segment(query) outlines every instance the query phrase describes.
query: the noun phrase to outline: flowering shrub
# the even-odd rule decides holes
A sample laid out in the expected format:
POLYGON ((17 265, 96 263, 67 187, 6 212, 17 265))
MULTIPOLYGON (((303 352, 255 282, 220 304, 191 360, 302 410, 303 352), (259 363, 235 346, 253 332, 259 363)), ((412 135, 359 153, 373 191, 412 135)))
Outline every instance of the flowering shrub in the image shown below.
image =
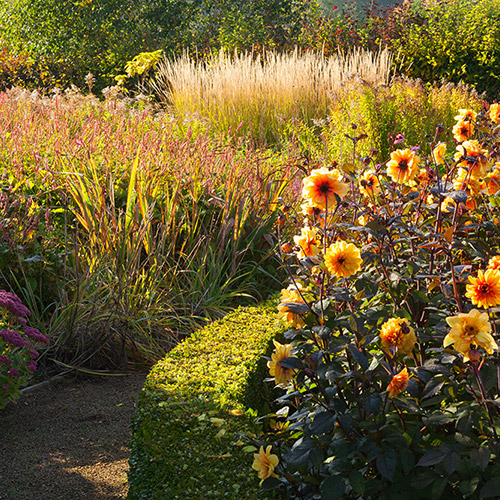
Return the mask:
POLYGON ((36 359, 39 354, 35 348, 35 344, 48 343, 48 339, 37 329, 27 325, 27 321, 31 313, 16 294, 0 289, 1 332, 0 330, 0 408, 3 408, 8 401, 18 398, 20 387, 26 384, 30 376, 36 371, 37 365, 36 359))
MULTIPOLYGON (((325 499, 497 498, 500 490, 500 362, 497 327, 500 309, 500 257, 498 159, 499 146, 498 109, 495 105, 485 112, 459 110, 454 142, 440 142, 445 130, 439 125, 428 146, 432 153, 426 158, 400 136, 390 157, 378 165, 369 157, 354 157, 357 166, 347 172, 314 164, 302 184, 303 205, 296 214, 291 206, 284 206, 278 229, 280 255, 289 274, 288 288, 283 291, 278 313, 290 328, 285 334, 288 344, 277 343, 268 365, 272 382, 285 390, 269 420, 271 430, 261 442, 253 467, 257 470, 264 490, 278 490, 282 498, 325 499)), ((364 134, 350 137, 354 148, 364 134)))

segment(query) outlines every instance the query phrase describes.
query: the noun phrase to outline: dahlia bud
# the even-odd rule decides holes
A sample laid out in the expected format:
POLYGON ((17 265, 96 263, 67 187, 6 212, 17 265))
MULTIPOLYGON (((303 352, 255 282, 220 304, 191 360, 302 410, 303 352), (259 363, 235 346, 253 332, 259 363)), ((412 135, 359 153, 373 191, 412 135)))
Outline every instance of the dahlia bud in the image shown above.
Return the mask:
POLYGON ((475 349, 470 349, 468 354, 469 356, 470 361, 475 365, 476 365, 480 362, 481 358, 481 356, 479 350, 475 349))

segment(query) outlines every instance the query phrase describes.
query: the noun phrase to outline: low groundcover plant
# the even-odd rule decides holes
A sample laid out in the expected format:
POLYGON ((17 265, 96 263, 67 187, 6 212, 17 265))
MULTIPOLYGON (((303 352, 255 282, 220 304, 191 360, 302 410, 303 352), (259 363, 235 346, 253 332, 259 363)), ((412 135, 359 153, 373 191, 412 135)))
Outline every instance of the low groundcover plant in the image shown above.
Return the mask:
POLYGON ((37 369, 37 360, 39 353, 35 348, 35 344, 48 343, 48 339, 37 329, 27 325, 28 318, 31 314, 29 310, 15 293, 0 290, 0 325, 2 329, 0 333, 0 408, 4 407, 7 402, 18 398, 20 394, 20 388, 25 385, 30 377, 37 369))
MULTIPOLYGON (((445 133, 440 125, 424 149, 432 154, 423 155, 418 147, 407 145, 401 133, 389 158, 355 157, 359 169, 315 164, 303 181, 302 206, 297 210, 285 205, 278 221, 279 251, 290 278, 277 310, 290 328, 285 334, 286 343, 275 342, 275 351, 268 363, 271 381, 284 390, 269 418, 269 432, 257 441, 261 447, 253 462, 264 490, 278 490, 280 498, 333 500, 340 499, 498 498, 500 487, 500 364, 497 327, 500 308, 499 168, 498 155, 499 135, 497 104, 486 111, 460 110, 456 118, 453 143, 440 141, 445 133)), ((354 148, 364 135, 350 137, 354 148)))

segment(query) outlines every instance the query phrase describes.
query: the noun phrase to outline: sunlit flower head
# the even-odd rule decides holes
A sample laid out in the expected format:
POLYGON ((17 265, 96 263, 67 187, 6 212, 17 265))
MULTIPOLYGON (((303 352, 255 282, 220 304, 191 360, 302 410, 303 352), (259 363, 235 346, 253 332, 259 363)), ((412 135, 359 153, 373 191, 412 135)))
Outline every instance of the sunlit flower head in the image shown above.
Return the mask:
POLYGON ((301 235, 296 235, 293 239, 295 244, 299 247, 299 251, 297 253, 298 260, 317 255, 319 252, 320 238, 316 229, 306 227, 301 229, 301 235))
POLYGON ((440 142, 442 143, 437 144, 433 150, 432 152, 432 156, 434 160, 437 165, 443 164, 445 161, 445 156, 447 147, 446 143, 440 142))
POLYGON ((456 141, 461 142, 469 140, 471 138, 474 131, 474 126, 472 121, 460 120, 454 125, 453 130, 453 134, 456 141))
POLYGON ((261 446, 259 452, 254 454, 254 461, 251 467, 258 472, 258 476, 261 480, 261 484, 266 479, 270 477, 279 477, 273 472, 279 463, 279 459, 277 455, 271 453, 272 448, 271 444, 265 448, 265 451, 263 446, 261 446))
POLYGON ((495 195, 500 189, 500 165, 498 162, 493 169, 488 175, 486 180, 487 184, 487 191, 489 195, 495 195))
POLYGON ((414 329, 411 327, 406 319, 398 318, 391 318, 382 325, 380 335, 382 346, 386 350, 397 347, 398 352, 405 354, 409 353, 413 348, 417 340, 414 329))
POLYGON ((462 160, 458 165, 469 170, 471 177, 478 179, 484 176, 489 168, 488 151, 482 148, 477 140, 469 140, 457 145, 457 152, 455 153, 454 160, 457 161, 463 156, 467 158, 462 160))
POLYGON ((491 121, 492 121, 496 124, 500 124, 500 104, 496 103, 490 105, 489 114, 491 121))
POLYGON ((321 209, 312 204, 308 201, 307 201, 301 204, 301 206, 302 214, 306 216, 315 216, 317 217, 325 212, 321 209))
POLYGON ((359 189, 362 195, 368 197, 372 197, 380 192, 380 184, 378 178, 373 170, 368 170, 362 173, 360 182, 359 189))
POLYGON ((324 258, 326 267, 329 272, 339 278, 342 277, 346 278, 356 273, 360 269, 362 262, 359 249, 354 244, 339 240, 328 247, 324 258))
POLYGON ((464 120, 475 121, 477 116, 477 114, 474 110, 470 109, 459 109, 458 113, 460 113, 454 117, 456 121, 464 120))
POLYGON ((407 149, 393 151, 391 154, 391 158, 387 163, 387 175, 396 183, 404 184, 412 181, 419 172, 418 166, 420 159, 414 152, 407 148, 407 149))
POLYGON ((294 373, 293 369, 282 366, 279 362, 289 357, 296 357, 291 355, 292 345, 290 344, 281 344, 274 340, 274 344, 275 348, 272 354, 271 359, 267 364, 270 375, 274 377, 277 385, 283 384, 287 385, 293 377, 294 373))
POLYGON ((342 199, 348 191, 348 185, 342 181, 341 173, 336 169, 330 170, 323 166, 322 168, 313 170, 310 175, 303 180, 303 184, 302 195, 305 200, 314 206, 323 209, 328 207, 332 208, 336 206, 339 198, 342 199))
POLYGON ((387 388, 387 391, 390 398, 393 398, 400 394, 408 385, 409 376, 406 366, 400 372, 393 376, 387 388))
POLYGON ((491 334, 491 326, 487 313, 482 313, 475 309, 466 314, 462 312, 456 316, 447 317, 446 321, 451 328, 450 332, 444 339, 443 345, 445 348, 452 344, 454 349, 464 355, 464 361, 469 361, 469 352, 472 346, 483 347, 489 355, 498 347, 491 334))
POLYGON ((281 303, 277 307, 279 316, 285 319, 286 323, 290 325, 295 328, 299 328, 305 325, 303 318, 297 313, 291 312, 287 305, 289 303, 305 303, 301 296, 298 290, 292 286, 287 289, 283 289, 281 292, 281 303))
POLYGON ((469 283, 466 287, 466 295, 471 301, 475 305, 486 308, 492 307, 500 305, 500 271, 492 269, 488 269, 484 273, 479 269, 477 278, 473 277, 469 277, 469 283))
POLYGON ((500 255, 497 255, 490 258, 488 264, 487 269, 500 270, 500 255))
POLYGON ((467 169, 459 168, 456 173, 455 177, 453 179, 453 186, 455 190, 461 190, 465 191, 468 195, 472 196, 476 196, 481 193, 483 187, 480 181, 476 178, 470 175, 467 169))

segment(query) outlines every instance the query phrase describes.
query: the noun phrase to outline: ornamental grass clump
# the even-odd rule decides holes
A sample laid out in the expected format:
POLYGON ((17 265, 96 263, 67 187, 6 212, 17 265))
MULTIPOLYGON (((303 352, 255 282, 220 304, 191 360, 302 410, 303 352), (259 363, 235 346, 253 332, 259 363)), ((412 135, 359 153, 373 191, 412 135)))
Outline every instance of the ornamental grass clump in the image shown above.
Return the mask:
POLYGON ((269 433, 253 440, 260 448, 254 463, 264 490, 277 490, 282 499, 380 499, 497 498, 500 490, 500 361, 498 322, 500 313, 500 198, 491 184, 498 178, 500 134, 494 106, 487 111, 461 109, 455 120, 470 132, 452 139, 440 125, 424 148, 408 143, 402 133, 392 151, 381 162, 358 154, 357 143, 367 138, 361 129, 351 139, 354 164, 348 169, 312 161, 302 183, 302 208, 284 204, 278 227, 278 252, 288 273, 288 288, 283 290, 278 308, 282 322, 289 326, 284 343, 277 342, 269 364, 269 382, 283 390, 269 419, 269 433))
POLYGON ((21 387, 26 385, 29 379, 37 369, 37 360, 39 353, 34 346, 38 344, 48 344, 48 339, 37 329, 27 325, 28 319, 31 315, 30 311, 16 294, 4 290, 0 290, 0 342, 0 408, 4 407, 7 402, 19 398, 21 387))

